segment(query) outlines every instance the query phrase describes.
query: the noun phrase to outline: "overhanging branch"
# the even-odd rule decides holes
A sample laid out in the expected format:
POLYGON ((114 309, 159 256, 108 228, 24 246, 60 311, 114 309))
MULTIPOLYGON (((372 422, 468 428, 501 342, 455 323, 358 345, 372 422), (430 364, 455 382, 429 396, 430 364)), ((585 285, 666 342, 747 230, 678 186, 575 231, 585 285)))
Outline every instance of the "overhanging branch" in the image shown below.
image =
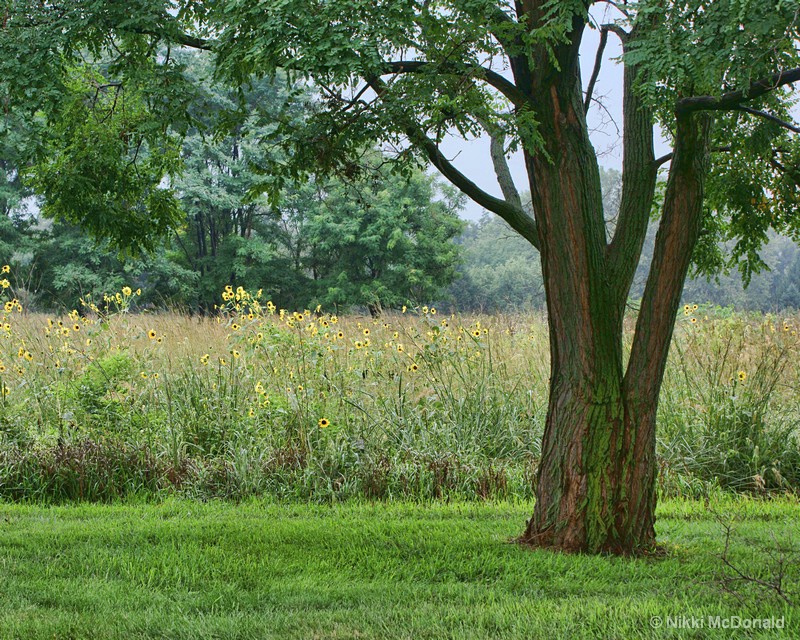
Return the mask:
MULTIPOLYGON (((653 164, 657 168, 669 162, 673 159, 673 152, 670 152, 654 160, 653 164)), ((710 152, 715 153, 729 152, 733 150, 731 146, 716 146, 711 148, 710 147, 710 152)))
POLYGON ((740 106, 738 109, 745 112, 768 120, 795 133, 800 133, 800 127, 789 122, 783 120, 772 114, 762 110, 755 109, 745 106, 740 106))
POLYGON ((192 36, 181 31, 171 32, 167 30, 163 31, 158 31, 150 29, 142 29, 134 27, 129 27, 125 29, 135 34, 152 36, 165 39, 173 43, 190 48, 208 51, 212 51, 216 43, 215 41, 192 36))
POLYGON ((517 107, 523 107, 528 101, 524 93, 518 89, 516 85, 500 74, 492 70, 479 65, 460 65, 453 63, 446 63, 442 64, 424 61, 395 61, 386 63, 384 73, 393 74, 416 73, 438 73, 483 80, 499 91, 513 104, 517 107))
POLYGON ((731 110, 740 108, 743 103, 766 94, 780 87, 800 81, 800 67, 778 72, 770 76, 751 83, 750 87, 746 89, 727 93, 719 97, 709 96, 696 96, 679 99, 676 104, 676 113, 681 114, 697 111, 708 110, 731 110))
MULTIPOLYGON (((520 207, 487 193, 454 166, 444 155, 434 141, 429 138, 411 116, 403 128, 410 141, 419 148, 425 152, 431 162, 445 178, 476 203, 503 218, 506 222, 535 247, 539 248, 538 228, 534 219, 520 207)), ((374 76, 366 79, 380 99, 384 96, 387 90, 386 82, 374 76)))
POLYGON ((419 131, 407 131, 413 142, 425 151, 431 162, 447 179, 475 202, 504 219, 507 223, 530 242, 534 247, 539 248, 539 242, 537 226, 533 218, 522 209, 517 207, 503 199, 497 198, 485 192, 447 160, 436 144, 419 131))

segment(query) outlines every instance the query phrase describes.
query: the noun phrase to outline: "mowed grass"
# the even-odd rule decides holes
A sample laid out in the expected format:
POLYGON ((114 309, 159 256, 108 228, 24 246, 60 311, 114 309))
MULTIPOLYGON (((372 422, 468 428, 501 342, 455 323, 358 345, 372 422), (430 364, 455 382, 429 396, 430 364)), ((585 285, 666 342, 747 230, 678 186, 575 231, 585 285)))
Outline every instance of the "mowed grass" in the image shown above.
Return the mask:
MULTIPOLYGON (((0 638, 626 638, 742 637, 795 638, 800 634, 800 610, 754 584, 734 584, 735 594, 726 593, 719 580, 727 573, 719 557, 726 539, 718 518, 734 522, 729 559, 754 576, 770 579, 776 549, 797 549, 800 527, 800 504, 790 497, 766 501, 721 496, 710 503, 668 500, 659 507, 658 532, 666 557, 629 559, 567 555, 530 550, 508 542, 521 530, 533 507, 528 503, 347 503, 333 506, 279 505, 253 501, 240 504, 170 500, 160 504, 41 506, 0 504, 0 638), (757 630, 670 627, 667 616, 783 618, 783 629, 757 630)), ((800 569, 796 560, 785 570, 784 586, 797 597, 800 569)))

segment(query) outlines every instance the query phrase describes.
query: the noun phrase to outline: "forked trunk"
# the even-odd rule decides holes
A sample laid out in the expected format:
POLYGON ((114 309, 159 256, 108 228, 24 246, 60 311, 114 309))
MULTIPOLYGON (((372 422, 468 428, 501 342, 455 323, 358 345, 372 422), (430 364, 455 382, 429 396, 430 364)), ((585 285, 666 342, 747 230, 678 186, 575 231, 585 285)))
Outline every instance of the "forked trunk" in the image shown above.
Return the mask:
POLYGON ((529 167, 534 187, 533 196, 540 232, 541 255, 546 286, 551 354, 551 387, 539 468, 535 510, 521 541, 535 546, 594 553, 632 554, 647 551, 655 546, 656 468, 655 429, 658 398, 682 288, 699 232, 708 142, 708 120, 700 117, 679 118, 672 165, 650 273, 642 301, 627 371, 623 367, 622 342, 623 318, 628 286, 617 273, 631 273, 631 269, 611 270, 601 213, 596 165, 572 105, 565 104, 554 89, 552 96, 555 145, 550 150, 550 160, 532 158, 529 167))

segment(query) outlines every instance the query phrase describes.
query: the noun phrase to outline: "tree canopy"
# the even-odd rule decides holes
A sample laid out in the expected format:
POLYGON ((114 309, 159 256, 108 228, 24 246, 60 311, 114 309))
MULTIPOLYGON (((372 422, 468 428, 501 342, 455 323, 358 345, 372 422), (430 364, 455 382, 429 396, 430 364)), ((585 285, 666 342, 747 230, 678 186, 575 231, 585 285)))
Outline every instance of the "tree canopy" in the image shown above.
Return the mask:
POLYGON ((125 190, 113 181, 141 176, 143 165, 129 174, 117 158, 126 152, 106 135, 119 128, 111 117, 126 113, 124 90, 115 86, 110 104, 92 104, 107 119, 87 121, 106 137, 92 146, 83 131, 61 151, 52 138, 53 155, 46 150, 31 169, 46 205, 40 215, 22 214, 20 201, 27 193, 21 181, 22 157, 29 148, 20 134, 7 136, 7 214, 2 220, 0 258, 19 267, 15 291, 40 307, 63 306, 78 308, 80 298, 132 285, 145 290, 137 303, 178 306, 209 313, 214 309, 226 284, 260 290, 277 305, 288 308, 333 308, 368 307, 377 313, 381 308, 431 302, 454 277, 459 248, 450 241, 463 227, 456 214, 461 199, 432 176, 415 169, 405 176, 390 175, 379 152, 365 154, 357 174, 347 179, 332 178, 286 182, 280 201, 272 204, 259 192, 266 177, 262 169, 274 151, 261 143, 277 113, 290 111, 291 99, 281 78, 261 78, 241 92, 214 81, 209 56, 179 51, 184 77, 190 81, 195 96, 190 106, 191 125, 180 138, 176 157, 169 160, 179 167, 168 188, 154 189, 181 209, 168 236, 165 229, 149 229, 139 235, 135 225, 147 226, 146 215, 160 216, 146 201, 141 202, 143 219, 107 205, 125 197, 125 190), (114 249, 137 236, 159 243, 137 259, 121 262, 114 249), (84 219, 70 215, 62 216, 53 224, 44 219, 52 209, 79 205, 92 224, 74 225, 84 219), (70 190, 75 198, 52 201, 54 183, 70 190), (99 167, 87 167, 98 152, 103 156, 99 167), (125 218, 134 229, 121 229, 117 218, 125 218), (88 200, 96 197, 97 212, 89 210, 88 200))

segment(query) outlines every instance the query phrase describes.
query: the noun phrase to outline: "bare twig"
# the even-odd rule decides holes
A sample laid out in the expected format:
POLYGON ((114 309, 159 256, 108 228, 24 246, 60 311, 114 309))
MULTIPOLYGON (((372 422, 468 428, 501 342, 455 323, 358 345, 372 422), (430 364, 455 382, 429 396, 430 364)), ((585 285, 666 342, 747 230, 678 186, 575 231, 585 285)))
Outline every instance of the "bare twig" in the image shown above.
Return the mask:
POLYGON ((800 557, 793 549, 788 555, 786 549, 779 544, 773 532, 770 533, 774 546, 765 550, 772 564, 769 577, 765 579, 746 572, 730 559, 730 550, 733 533, 733 528, 730 521, 713 512, 724 533, 724 545, 723 550, 719 557, 724 567, 734 574, 725 574, 720 578, 721 585, 724 590, 743 602, 742 594, 735 589, 735 584, 753 584, 775 595, 787 604, 793 607, 793 594, 787 593, 786 582, 787 569, 800 561, 800 557))

